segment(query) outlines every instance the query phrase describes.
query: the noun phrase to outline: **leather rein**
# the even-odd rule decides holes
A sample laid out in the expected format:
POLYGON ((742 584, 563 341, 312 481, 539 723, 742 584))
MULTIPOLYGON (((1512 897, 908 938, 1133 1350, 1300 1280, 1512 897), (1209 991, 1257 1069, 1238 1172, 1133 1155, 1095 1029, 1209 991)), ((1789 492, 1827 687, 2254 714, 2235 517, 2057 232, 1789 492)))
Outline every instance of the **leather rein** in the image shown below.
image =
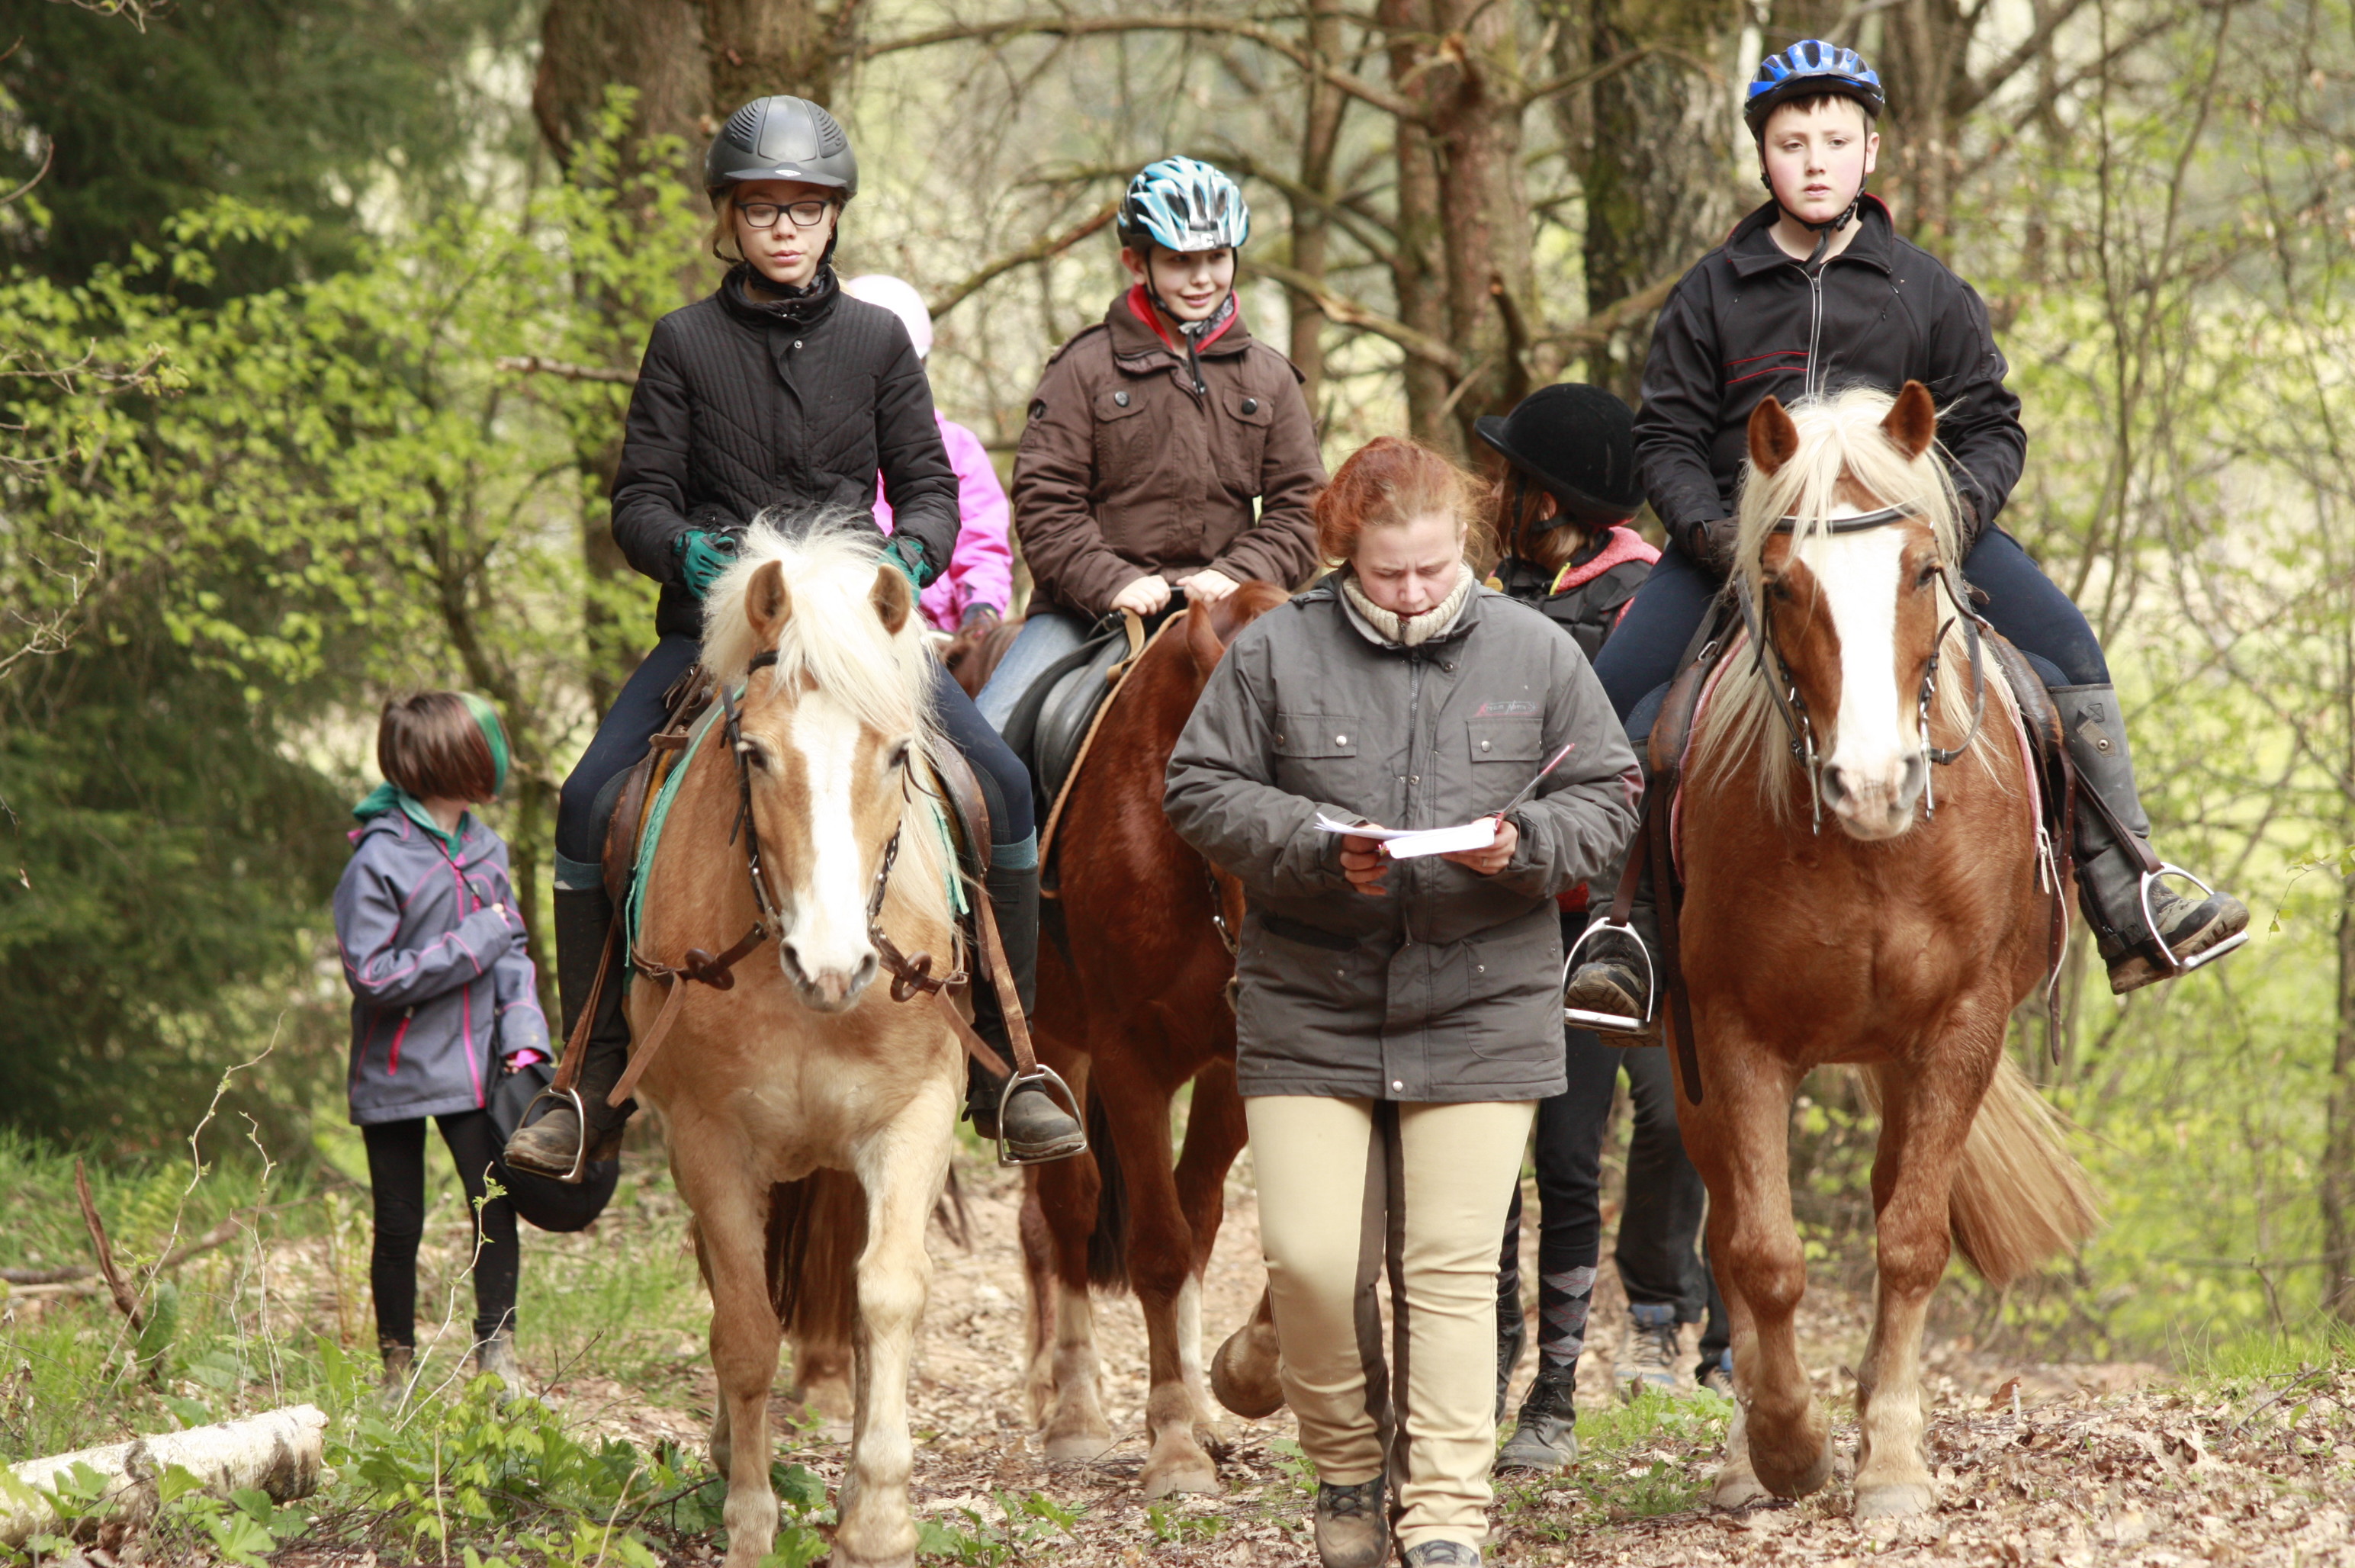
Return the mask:
MULTIPOLYGON (((1984 620, 1970 607, 1967 592, 1954 563, 1941 562, 1936 580, 1956 613, 1941 624, 1924 670, 1918 696, 1917 725, 1924 763, 1944 766, 1961 759, 1977 738, 1984 719, 1986 690, 1981 635, 1984 620), (1966 632, 1972 694, 1972 710, 1967 729, 1955 748, 1932 745, 1929 720, 1945 640, 1958 616, 1966 632)), ((1729 580, 1751 644, 1753 656, 1785 731, 1793 758, 1800 763, 1809 784, 1815 832, 1821 833, 1821 765, 1810 712, 1772 635, 1771 624, 1759 611, 1746 576, 1735 571, 1729 580)), ((1910 507, 1890 506, 1855 516, 1825 519, 1821 528, 1836 536, 1870 531, 1915 515, 1910 507)), ((1794 535, 1804 519, 1786 514, 1769 531, 1794 535)), ((1934 791, 1924 778, 1924 816, 1934 816, 1934 791)))
MULTIPOLYGON (((745 866, 758 912, 750 929, 720 955, 692 947, 675 966, 631 951, 628 961, 636 971, 666 986, 666 998, 655 1022, 633 1050, 627 1066, 606 1099, 615 1108, 629 1098, 643 1072, 664 1043, 689 981, 726 992, 735 986, 732 967, 783 929, 784 922, 763 861, 752 795, 749 743, 743 740, 738 696, 722 687, 719 692, 728 744, 736 763, 739 807, 728 838, 732 846, 741 832, 745 843, 745 866)), ((880 858, 866 907, 868 935, 881 966, 892 976, 890 994, 896 1003, 928 995, 967 1051, 997 1077, 1030 1077, 1039 1072, 1022 1008, 1014 987, 993 911, 985 897, 975 901, 983 956, 996 991, 1017 1061, 1012 1069, 959 1012, 951 993, 970 986, 970 976, 961 966, 935 976, 931 954, 904 955, 881 928, 881 913, 904 830, 904 812, 880 858)), ((746 675, 777 664, 775 649, 754 655, 746 675)), ((911 791, 913 771, 910 757, 900 762, 903 799, 911 791)), ((584 1034, 596 1005, 594 988, 575 1032, 584 1034)), ((566 1051, 567 1065, 581 1060, 577 1041, 566 1051)), ((606 981, 606 965, 602 961, 595 989, 606 981)))

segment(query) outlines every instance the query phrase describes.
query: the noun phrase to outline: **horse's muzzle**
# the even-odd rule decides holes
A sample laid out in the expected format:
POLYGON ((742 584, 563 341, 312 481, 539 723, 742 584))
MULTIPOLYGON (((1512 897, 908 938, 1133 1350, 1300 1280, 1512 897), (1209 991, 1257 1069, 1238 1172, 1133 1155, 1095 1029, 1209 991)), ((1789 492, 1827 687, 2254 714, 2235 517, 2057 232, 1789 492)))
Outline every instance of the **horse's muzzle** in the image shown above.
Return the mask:
POLYGON ((1927 778, 1927 763, 1918 752, 1908 752, 1896 760, 1893 768, 1856 769, 1828 759, 1821 767, 1820 788, 1823 803, 1844 831, 1861 841, 1875 841, 1897 837, 1912 828, 1927 778))
POLYGON ((815 1011, 826 1013, 838 1012, 854 1005, 879 973, 879 958, 872 947, 867 947, 854 964, 847 967, 836 964, 814 969, 805 965, 802 954, 792 942, 780 941, 780 965, 795 988, 801 1001, 815 1011))

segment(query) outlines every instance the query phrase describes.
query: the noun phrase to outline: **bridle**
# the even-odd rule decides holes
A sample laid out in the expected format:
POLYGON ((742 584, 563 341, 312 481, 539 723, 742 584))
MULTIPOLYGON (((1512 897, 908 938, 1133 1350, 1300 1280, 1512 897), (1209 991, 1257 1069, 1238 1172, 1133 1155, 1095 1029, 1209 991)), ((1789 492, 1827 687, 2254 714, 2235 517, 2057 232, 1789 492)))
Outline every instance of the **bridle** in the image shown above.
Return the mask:
MULTIPOLYGON (((1966 753, 1980 730, 1986 707, 1981 629, 1985 623, 1970 607, 1967 592, 1953 562, 1941 562, 1936 579, 1955 612, 1939 625, 1918 692, 1917 728, 1924 764, 1949 765, 1966 753), (1932 745, 1929 720, 1945 640, 1959 617, 1965 630, 1972 690, 1972 712, 1966 731, 1955 748, 1932 745)), ((1746 576, 1732 573, 1731 583, 1762 679, 1785 730, 1792 757, 1800 763, 1809 784, 1815 833, 1821 830, 1821 762, 1809 711, 1771 634, 1771 624, 1755 604, 1746 576)), ((1821 530, 1837 536, 1874 530, 1915 514, 1911 507, 1888 506, 1870 512, 1821 520, 1821 530)), ((1793 536, 1805 519, 1786 513, 1768 531, 1793 536)), ((1925 769, 1924 816, 1934 816, 1934 791, 1925 769)))

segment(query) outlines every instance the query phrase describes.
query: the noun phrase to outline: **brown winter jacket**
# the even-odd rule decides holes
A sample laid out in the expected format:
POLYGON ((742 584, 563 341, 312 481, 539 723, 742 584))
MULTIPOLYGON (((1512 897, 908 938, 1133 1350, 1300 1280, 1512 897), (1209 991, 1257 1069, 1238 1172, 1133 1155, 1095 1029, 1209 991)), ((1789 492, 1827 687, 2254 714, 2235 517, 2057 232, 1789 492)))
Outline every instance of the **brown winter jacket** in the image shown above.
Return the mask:
POLYGON ((1174 580, 1209 566, 1237 581, 1255 578, 1295 588, 1311 575, 1316 564, 1311 501, 1327 478, 1297 373, 1282 353, 1252 338, 1240 315, 1199 357, 1208 397, 1194 394, 1183 350, 1172 350, 1136 312, 1133 293, 1114 299, 1103 322, 1077 335, 1050 359, 1035 395, 1016 460, 1012 496, 1015 526, 1037 592, 1047 604, 1092 618, 1103 615, 1117 592, 1148 571, 1174 580))
POLYGON ((1386 643, 1327 581, 1246 626, 1216 667, 1175 748, 1163 805, 1178 837, 1243 883, 1248 909, 1238 957, 1238 1065, 1241 1093, 1436 1102, 1541 1100, 1565 1088, 1561 1005, 1561 937, 1554 897, 1614 863, 1635 828, 1639 772, 1608 699, 1578 646, 1537 612, 1491 590, 1475 589, 1454 624, 1414 649, 1386 643), (1390 871, 1387 897, 1357 893, 1338 868, 1338 840, 1314 827, 1318 814, 1412 829, 1453 825, 1501 808, 1565 742, 1576 746, 1513 816, 1520 842, 1506 869, 1489 877, 1437 859, 1409 859, 1390 871))

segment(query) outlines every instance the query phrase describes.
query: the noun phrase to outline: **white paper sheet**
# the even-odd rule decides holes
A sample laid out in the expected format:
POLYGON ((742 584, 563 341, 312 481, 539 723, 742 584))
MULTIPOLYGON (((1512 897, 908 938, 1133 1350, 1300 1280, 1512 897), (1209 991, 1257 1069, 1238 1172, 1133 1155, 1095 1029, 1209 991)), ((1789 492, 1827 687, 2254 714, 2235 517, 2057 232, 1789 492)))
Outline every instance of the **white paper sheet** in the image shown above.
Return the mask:
POLYGON ((1498 820, 1493 816, 1481 816, 1469 823, 1431 829, 1407 830, 1366 827, 1335 821, 1321 813, 1316 825, 1320 831, 1364 837, 1380 841, 1384 854, 1393 860, 1484 848, 1495 844, 1498 820))

